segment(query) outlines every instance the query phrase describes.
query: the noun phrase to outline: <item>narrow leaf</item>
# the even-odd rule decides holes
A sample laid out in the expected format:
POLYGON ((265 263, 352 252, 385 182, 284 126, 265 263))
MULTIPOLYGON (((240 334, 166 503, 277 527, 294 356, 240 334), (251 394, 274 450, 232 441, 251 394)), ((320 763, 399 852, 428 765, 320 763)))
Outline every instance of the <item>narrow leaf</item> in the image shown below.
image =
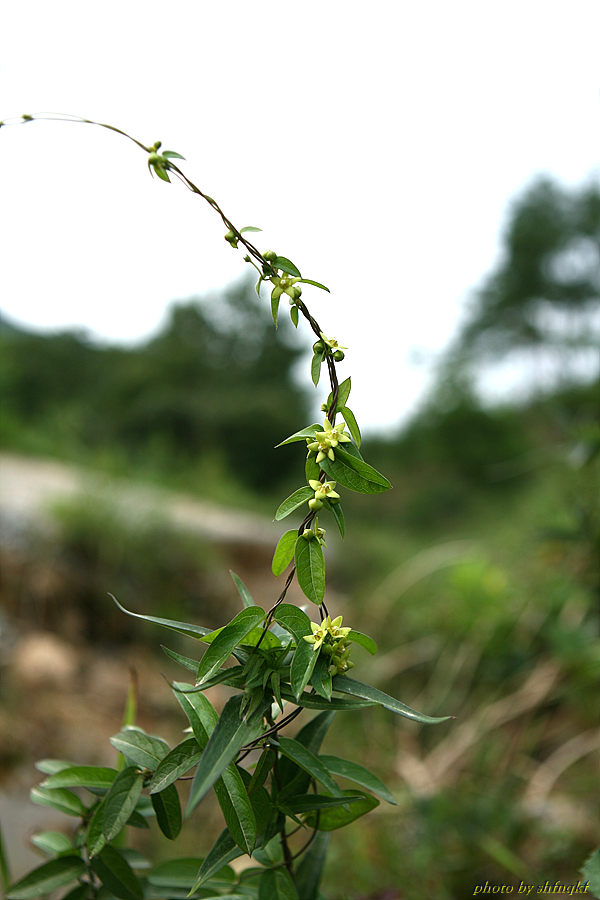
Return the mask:
POLYGON ((90 821, 86 837, 86 842, 89 856, 94 857, 101 851, 106 844, 106 840, 103 829, 105 801, 103 800, 96 809, 90 821))
POLYGON ((318 540, 314 539, 308 540, 300 536, 296 541, 295 553, 296 574, 299 586, 307 598, 317 605, 323 601, 325 592, 325 562, 322 548, 318 540))
POLYGON ((256 233, 258 232, 262 232, 262 229, 254 226, 245 226, 240 229, 240 234, 248 232, 252 232, 256 233))
POLYGON ((30 900, 47 894, 73 881, 85 873, 86 869, 85 864, 79 856, 71 855, 52 860, 35 869, 11 887, 6 895, 8 900, 30 900))
POLYGON ((166 158, 168 159, 170 158, 174 158, 178 159, 185 160, 185 157, 184 157, 180 154, 174 151, 170 151, 166 150, 167 151, 161 151, 161 155, 166 158))
POLYGON ((126 614, 161 626, 182 634, 198 639, 203 635, 207 634, 211 629, 187 623, 140 614, 134 613, 124 608, 116 599, 113 595, 109 594, 119 609, 126 614))
POLYGON ((280 302, 281 296, 282 295, 274 296, 274 291, 271 296, 271 311, 274 324, 277 330, 278 307, 280 302))
POLYGON ((140 729, 128 726, 117 735, 109 739, 111 744, 129 760, 133 763, 147 769, 154 770, 169 751, 169 746, 162 739, 147 734, 140 729))
POLYGON ((230 574, 239 593, 242 600, 243 607, 248 608, 255 605, 254 601, 249 591, 239 577, 230 569, 230 574))
MULTIPOLYGON (((348 377, 339 385, 336 406, 336 412, 340 412, 347 402, 351 389, 351 377, 348 377)), ((333 402, 333 394, 331 391, 325 404, 329 410, 333 402)))
POLYGON ((34 765, 37 770, 45 774, 52 775, 65 769, 74 767, 74 763, 67 761, 49 758, 36 761, 34 765))
POLYGON ((224 771, 221 777, 214 783, 214 791, 222 810, 226 824, 237 845, 247 854, 251 855, 256 841, 257 833, 257 825, 252 806, 240 773, 234 765, 230 765, 224 771))
POLYGON ((196 892, 203 884, 230 862, 243 855, 243 851, 238 847, 227 828, 220 835, 204 860, 198 874, 197 878, 190 891, 189 896, 196 892))
POLYGON ((265 613, 260 607, 252 606, 241 611, 220 633, 212 643, 199 664, 196 682, 201 684, 215 674, 226 660, 231 656, 233 650, 242 640, 248 632, 264 619, 265 613))
POLYGON ((182 827, 182 815, 178 792, 174 784, 170 784, 159 792, 151 795, 151 799, 152 805, 156 814, 157 822, 162 833, 170 840, 176 839, 180 832, 182 827))
POLYGON ((302 441, 308 438, 314 439, 315 433, 318 431, 322 430, 322 426, 318 424, 313 424, 295 433, 277 445, 276 448, 294 442, 302 441))
MULTIPOLYGON (((291 686, 295 697, 300 696, 312 674, 318 655, 314 652, 313 645, 303 640, 304 635, 308 636, 312 634, 309 617, 304 612, 294 605, 282 603, 277 608, 274 615, 277 622, 293 636, 296 644, 296 649, 292 663, 290 675, 291 686)), ((282 698, 284 695, 284 685, 281 685, 282 698)))
POLYGON ((287 800, 286 805, 291 812, 297 815, 301 815, 312 811, 336 808, 362 799, 362 795, 353 797, 350 800, 345 797, 333 797, 328 794, 314 794, 297 795, 287 800))
POLYGON ((338 446, 335 450, 335 461, 325 458, 321 463, 321 467, 331 479, 336 481, 341 485, 356 492, 368 494, 375 494, 389 490, 392 486, 387 479, 364 461, 355 457, 338 446))
POLYGON ((281 270, 285 273, 294 277, 301 277, 301 273, 291 261, 285 257, 277 256, 273 263, 272 263, 274 267, 281 270))
POLYGON ((343 793, 346 799, 354 798, 353 802, 349 802, 347 808, 340 807, 321 811, 317 813, 308 813, 305 818, 305 822, 309 827, 328 832, 341 828, 372 810, 379 805, 379 801, 374 797, 355 791, 344 791, 343 793))
POLYGON ((197 764, 201 758, 202 750, 195 737, 186 740, 171 750, 160 762, 155 772, 149 787, 150 794, 162 791, 197 764))
POLYGON ((352 411, 348 407, 343 406, 340 411, 343 416, 346 425, 351 436, 357 447, 361 447, 361 433, 355 417, 352 411))
POLYGON ((295 328, 299 327, 298 326, 299 318, 299 311, 297 305, 290 306, 290 318, 295 328))
POLYGON ((186 669, 195 673, 197 672, 199 661, 184 656, 162 645, 160 645, 165 654, 186 669))
POLYGON ((107 890, 120 900, 142 900, 143 893, 141 885, 125 858, 113 847, 107 844, 103 849, 100 854, 91 860, 92 869, 107 890))
POLYGON ((196 690, 192 686, 180 683, 174 683, 172 688, 176 698, 189 720, 196 740, 200 748, 204 750, 218 720, 218 714, 208 699, 204 694, 196 690))
POLYGON ((308 485, 300 488, 287 498, 282 503, 277 510, 275 516, 275 520, 279 521, 286 517, 296 509, 301 506, 309 500, 314 497, 314 490, 308 485))
POLYGON ((248 795, 251 795, 261 787, 264 783, 275 762, 276 755, 272 749, 267 747, 263 749, 247 788, 248 795))
POLYGON ((424 724, 436 724, 450 720, 453 716, 437 717, 432 717, 419 713, 392 697, 373 687, 354 680, 345 675, 334 675, 332 684, 334 690, 374 702, 400 715, 424 724))
POLYGON ((333 697, 328 701, 318 695, 304 692, 297 698, 291 690, 287 689, 282 685, 282 698, 304 708, 316 710, 349 711, 368 707, 378 705, 375 701, 359 700, 349 700, 333 697))
POLYGON ((273 574, 277 577, 284 572, 294 556, 294 548, 298 535, 297 528, 284 533, 280 539, 275 550, 272 562, 272 568, 273 574))
POLYGON ((333 796, 342 796, 342 792, 327 770, 325 766, 316 755, 311 752, 308 748, 293 739, 284 737, 279 737, 279 743, 281 752, 323 785, 333 796))
POLYGON ((338 758, 334 756, 323 755, 319 757, 329 771, 335 775, 344 777, 363 787, 379 796, 390 804, 397 805, 393 796, 384 783, 375 775, 362 766, 356 763, 338 758))
POLYGON ((342 538, 345 536, 345 518, 340 503, 332 503, 326 499, 323 502, 325 508, 332 513, 333 516, 339 531, 342 538))
POLYGON ((320 696, 324 697, 327 701, 331 699, 332 691, 332 677, 329 671, 330 662, 330 658, 321 652, 318 656, 313 672, 310 679, 310 683, 320 696))
POLYGON ((311 480, 319 480, 321 472, 320 466, 316 462, 316 454, 310 452, 307 456, 305 464, 305 469, 307 484, 311 480))
POLYGON ((132 765, 119 772, 110 790, 106 796, 104 806, 103 829, 107 841, 113 840, 121 831, 134 809, 141 794, 143 783, 143 777, 141 772, 132 765))
POLYGON ((51 788, 78 787, 93 787, 110 788, 118 773, 116 769, 101 767, 72 766, 54 774, 44 780, 41 784, 42 787, 51 788))
POLYGON ((376 655, 378 648, 376 642, 371 638, 369 636, 357 631, 351 630, 347 636, 347 640, 360 645, 372 655, 376 655))
POLYGON ((314 352, 311 363, 311 378, 315 387, 319 384, 321 369, 321 365, 324 359, 324 353, 314 352))
POLYGON ((85 816, 88 811, 79 797, 71 791, 66 789, 50 789, 42 787, 34 787, 30 793, 30 799, 35 803, 39 805, 47 806, 70 816, 81 817, 85 816))
POLYGON ((179 858, 164 861, 155 866, 146 876, 147 883, 160 888, 176 888, 188 890, 194 885, 199 869, 203 862, 203 858, 179 858))
POLYGON ((327 292, 330 292, 329 288, 318 282, 313 280, 303 278, 302 280, 301 278, 301 283, 306 283, 317 287, 327 292))
POLYGON ((47 855, 52 856, 70 851, 73 853, 76 851, 68 837, 62 833, 54 831, 46 831, 32 835, 30 839, 31 843, 47 855))
POLYGON ((326 832, 318 832, 308 851, 304 854, 296 871, 295 876, 296 884, 300 900, 319 900, 318 888, 321 880, 330 842, 330 834, 326 832))
POLYGON ((262 721, 249 725, 240 719, 240 709, 243 699, 243 695, 236 695, 228 700, 211 735, 195 774, 190 791, 186 814, 187 816, 193 811, 245 744, 260 736, 262 729, 262 721))

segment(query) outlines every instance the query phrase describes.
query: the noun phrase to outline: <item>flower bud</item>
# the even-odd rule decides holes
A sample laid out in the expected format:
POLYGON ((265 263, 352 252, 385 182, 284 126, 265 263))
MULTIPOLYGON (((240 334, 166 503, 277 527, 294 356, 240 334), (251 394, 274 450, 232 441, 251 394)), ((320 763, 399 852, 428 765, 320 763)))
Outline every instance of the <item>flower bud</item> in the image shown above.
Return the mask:
POLYGON ((313 511, 317 511, 321 509, 323 505, 322 501, 315 497, 308 501, 309 508, 313 511))
POLYGON ((333 359, 337 362, 341 362, 345 357, 345 353, 341 350, 336 350, 333 354, 333 359))
POLYGON ((313 349, 314 353, 322 353, 324 348, 322 341, 318 341, 313 344, 313 349))
POLYGON ((268 261, 272 262, 277 258, 277 254, 273 251, 272 250, 268 250, 263 253, 263 258, 268 261))

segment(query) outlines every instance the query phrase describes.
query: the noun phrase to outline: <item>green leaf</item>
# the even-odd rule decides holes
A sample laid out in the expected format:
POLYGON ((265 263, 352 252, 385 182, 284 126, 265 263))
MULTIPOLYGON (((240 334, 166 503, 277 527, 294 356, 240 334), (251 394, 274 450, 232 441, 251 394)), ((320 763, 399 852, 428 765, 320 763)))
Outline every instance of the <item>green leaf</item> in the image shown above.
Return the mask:
POLYGON ((310 679, 310 683, 320 696, 324 697, 327 701, 331 699, 332 689, 332 677, 329 671, 330 662, 330 658, 323 653, 319 653, 312 675, 310 679))
POLYGON ((308 483, 311 480, 319 480, 321 472, 320 466, 316 462, 316 453, 309 453, 306 458, 305 467, 306 479, 308 483))
POLYGON ((253 606, 242 610, 228 625, 227 624, 212 643, 199 664, 196 682, 198 686, 206 681, 217 672, 222 665, 231 655, 234 648, 239 644, 252 628, 265 618, 265 612, 259 607, 253 606))
POLYGON ((160 645, 165 654, 186 669, 195 673, 197 672, 199 661, 184 656, 162 645, 160 645))
POLYGON ((170 179, 167 173, 163 167, 157 164, 156 163, 153 167, 154 172, 163 180, 170 183, 170 179))
POLYGON ((308 485, 300 488, 287 498, 282 503, 277 510, 275 516, 275 520, 279 521, 286 517, 296 509, 301 506, 309 500, 314 497, 314 490, 308 485))
POLYGON ((312 285, 317 287, 327 292, 330 292, 329 288, 318 282, 313 280, 303 278, 300 283, 304 283, 312 285))
POLYGON ((11 887, 6 895, 8 900, 28 900, 46 895, 82 876, 86 871, 85 863, 79 856, 71 855, 62 857, 50 861, 35 869, 11 887))
POLYGON ((300 900, 319 900, 318 888, 321 880, 330 842, 330 834, 326 832, 318 832, 309 849, 303 856, 297 869, 295 875, 296 884, 300 900))
POLYGON ((324 507, 331 512, 333 516, 339 531, 342 538, 345 536, 345 518, 341 506, 339 502, 334 504, 329 501, 326 498, 323 502, 324 507))
POLYGON ((184 741, 171 750, 160 762, 155 772, 149 787, 150 794, 162 791, 197 764, 201 758, 202 750, 194 736, 184 741))
POLYGON ((247 787, 247 791, 249 796, 259 789, 264 783, 275 762, 276 755, 271 748, 265 747, 263 750, 247 787))
POLYGON ((346 425, 351 436, 357 447, 361 447, 361 433, 355 417, 352 411, 348 407, 344 406, 339 410, 343 416, 346 425))
POLYGON ((158 793, 153 793, 151 796, 152 805, 156 814, 157 822, 162 833, 170 840, 175 840, 181 831, 182 825, 182 812, 178 793, 175 785, 171 783, 158 793))
POLYGON ((357 644, 361 646, 368 651, 371 655, 375 655, 377 653, 378 649, 376 642, 371 638, 369 636, 357 631, 351 630, 347 636, 347 640, 357 644))
POLYGON ((379 805, 379 801, 373 797, 357 791, 343 791, 344 796, 348 799, 352 797, 356 799, 348 804, 347 808, 340 807, 322 811, 318 813, 308 813, 305 818, 306 825, 311 828, 316 828, 320 831, 329 832, 343 827, 372 810, 379 805))
POLYGON ((167 150, 165 151, 161 151, 161 155, 166 158, 168 159, 170 158, 174 158, 178 159, 185 160, 185 157, 178 153, 173 151, 169 151, 167 150))
POLYGON ((278 868, 265 870, 261 876, 259 883, 258 894, 258 900, 298 900, 298 894, 291 878, 286 869, 280 867, 278 868))
POLYGON ((251 802, 246 791, 243 779, 235 765, 231 765, 226 768, 221 777, 214 783, 214 791, 222 811, 227 826, 236 843, 244 853, 251 855, 256 842, 257 832, 257 825, 251 802))
POLYGON ((186 813, 188 817, 236 756, 243 746, 262 734, 262 722, 256 722, 250 725, 240 719, 240 708, 243 701, 243 695, 236 695, 228 700, 211 735, 195 774, 190 791, 186 813))
POLYGON ((299 311, 297 305, 290 306, 290 318, 295 328, 299 327, 298 326, 299 318, 299 311))
MULTIPOLYGON (((296 649, 291 667, 290 678, 292 689, 294 696, 300 696, 311 675, 318 656, 313 649, 313 645, 303 640, 304 636, 312 635, 309 617, 295 605, 282 603, 276 609, 274 616, 277 622, 293 636, 296 644, 296 649)), ((282 697, 284 694, 284 685, 281 685, 282 697)))
POLYGON ((88 900, 89 896, 89 884, 83 883, 85 884, 80 884, 74 888, 65 895, 63 895, 62 900, 88 900))
POLYGON ((39 805, 47 806, 67 815, 78 817, 84 817, 88 810, 79 797, 71 791, 66 789, 50 789, 39 786, 32 789, 30 793, 30 797, 31 801, 39 805))
POLYGON ((239 593, 242 600, 243 607, 248 608, 254 606, 255 603, 249 591, 239 577, 230 569, 230 574, 239 593))
POLYGON ((287 800, 285 805, 289 811, 296 815, 302 815, 312 811, 336 808, 360 800, 358 796, 349 800, 344 797, 333 797, 328 794, 318 794, 313 793, 309 794, 297 795, 287 800))
POLYGON ((203 862, 203 858, 180 858, 167 860, 156 865, 146 876, 147 881, 152 885, 159 888, 176 888, 188 890, 193 886, 198 874, 199 869, 203 862))
POLYGON ((101 767, 74 766, 63 769, 47 778, 41 783, 41 787, 50 788, 77 787, 91 787, 110 788, 118 773, 116 769, 101 767))
POLYGON ((314 539, 308 540, 300 536, 296 541, 295 552, 296 576, 300 587, 307 598, 317 605, 320 605, 324 598, 325 590, 325 562, 322 547, 318 540, 314 539))
POLYGON ((119 609, 128 615, 134 617, 153 623, 190 637, 198 639, 202 636, 210 632, 210 629, 195 625, 172 620, 134 613, 124 608, 116 599, 113 595, 109 594, 119 609))
POLYGON ((276 448, 289 444, 293 442, 304 441, 309 438, 313 440, 316 432, 322 430, 322 426, 318 424, 313 424, 295 433, 277 445, 276 448))
POLYGON ((130 766, 120 771, 105 798, 104 805, 103 832, 108 842, 113 840, 121 831, 134 809, 141 794, 143 783, 142 773, 134 766, 130 766))
POLYGON ((356 492, 368 494, 375 494, 389 490, 392 486, 387 479, 364 461, 355 457, 338 446, 335 450, 335 461, 325 458, 321 463, 321 467, 331 479, 344 487, 356 492))
POLYGON ((317 387, 320 379, 321 367, 323 361, 325 357, 322 352, 314 352, 311 362, 311 378, 315 387, 317 387))
POLYGON ((142 900, 143 893, 141 884, 126 860, 115 848, 107 844, 99 854, 90 861, 92 869, 107 890, 120 900, 142 900))
POLYGON ((316 710, 347 711, 351 711, 378 705, 376 702, 364 700, 349 700, 333 697, 328 701, 318 695, 305 692, 296 697, 291 690, 287 689, 282 684, 282 698, 304 708, 316 710))
POLYGON ((272 562, 272 569, 273 573, 277 578, 286 569, 293 557, 295 544, 298 537, 297 529, 287 531, 283 534, 278 543, 275 550, 272 562))
POLYGON ((268 650, 281 648, 281 641, 274 633, 267 629, 266 632, 263 627, 258 627, 251 630, 239 644, 243 647, 255 647, 260 641, 260 648, 263 650, 268 650))
POLYGON ((277 330, 278 309, 281 297, 282 295, 274 296, 274 290, 271 295, 271 311, 274 324, 277 330))
POLYGON ((281 270, 285 273, 294 277, 301 277, 301 273, 291 261, 285 257, 277 256, 272 265, 276 268, 281 270))
POLYGON ((106 839, 103 829, 105 802, 103 799, 94 812, 89 824, 86 839, 89 857, 96 856, 103 848, 106 844, 106 839))
POLYGON ((65 769, 74 767, 74 763, 67 761, 47 758, 38 761, 34 763, 35 768, 39 771, 45 774, 52 775, 65 769))
POLYGON ((206 696, 190 685, 182 683, 173 683, 172 688, 176 698, 186 715, 192 728, 196 740, 200 748, 204 750, 218 720, 218 714, 206 696))
POLYGON ((49 856, 53 856, 67 852, 76 853, 74 846, 67 836, 62 833, 54 831, 45 831, 31 836, 30 840, 32 844, 49 856))
POLYGON ((243 855, 243 851, 238 847, 227 828, 220 835, 204 860, 188 896, 194 893, 217 872, 230 862, 243 855))
POLYGON ((400 715, 424 724, 436 724, 451 720, 453 716, 437 717, 432 717, 419 713, 392 697, 373 687, 354 680, 345 675, 335 675, 332 682, 334 690, 374 702, 400 715))
POLYGON ((262 229, 254 226, 245 226, 240 229, 240 234, 248 232, 254 232, 252 233, 262 232, 262 229))
POLYGON ((391 793, 384 783, 375 775, 359 764, 349 761, 341 759, 335 756, 321 755, 319 758, 330 772, 335 775, 346 778, 377 795, 390 804, 397 805, 396 801, 391 793))
POLYGON ((305 746, 296 740, 281 736, 279 739, 280 751, 288 758, 294 762, 301 768, 318 781, 334 796, 338 797, 342 796, 342 792, 327 770, 324 764, 320 761, 319 757, 314 754, 305 746))
POLYGON ((256 294, 260 297, 260 289, 262 284, 265 280, 265 279, 262 275, 258 280, 255 285, 255 290, 256 294))
POLYGON ((584 878, 589 881, 589 891, 596 897, 600 897, 600 847, 589 856, 580 871, 584 878))
MULTIPOLYGON (((348 377, 339 385, 336 406, 336 412, 340 412, 345 405, 351 392, 351 377, 348 377)), ((333 394, 331 391, 325 404, 329 410, 333 402, 333 394)))
POLYGON ((109 739, 113 747, 119 751, 134 764, 153 771, 170 750, 168 744, 158 737, 148 735, 140 729, 130 726, 125 728, 117 735, 109 739))

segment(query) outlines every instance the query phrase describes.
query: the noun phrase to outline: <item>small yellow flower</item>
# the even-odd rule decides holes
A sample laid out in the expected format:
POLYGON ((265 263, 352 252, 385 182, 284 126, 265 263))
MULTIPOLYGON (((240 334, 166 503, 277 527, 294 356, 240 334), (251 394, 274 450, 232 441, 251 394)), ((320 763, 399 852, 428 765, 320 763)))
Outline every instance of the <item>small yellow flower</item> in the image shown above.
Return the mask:
POLYGON ((320 336, 323 341, 330 349, 334 350, 340 350, 349 349, 345 346, 339 344, 337 340, 333 337, 327 337, 320 331, 320 336))
POLYGON ((300 296, 301 290, 293 286, 301 279, 285 275, 280 276, 272 276, 270 280, 274 287, 270 297, 274 300, 278 298, 285 292, 291 299, 296 299, 300 296))
POLYGON ((322 501, 325 499, 339 499, 340 495, 335 491, 336 481, 329 481, 322 483, 314 479, 310 479, 309 482, 310 487, 315 491, 315 500, 322 501))
POLYGON ((314 441, 307 440, 307 444, 309 452, 317 452, 316 462, 319 463, 326 457, 333 461, 335 457, 334 449, 341 443, 350 442, 351 438, 345 431, 345 423, 341 422, 334 427, 327 417, 324 421, 324 430, 320 432, 316 432, 314 441))
POLYGON ((313 644, 313 650, 318 651, 323 643, 327 635, 327 620, 319 625, 310 621, 311 630, 313 631, 313 635, 306 635, 303 639, 307 642, 313 644))

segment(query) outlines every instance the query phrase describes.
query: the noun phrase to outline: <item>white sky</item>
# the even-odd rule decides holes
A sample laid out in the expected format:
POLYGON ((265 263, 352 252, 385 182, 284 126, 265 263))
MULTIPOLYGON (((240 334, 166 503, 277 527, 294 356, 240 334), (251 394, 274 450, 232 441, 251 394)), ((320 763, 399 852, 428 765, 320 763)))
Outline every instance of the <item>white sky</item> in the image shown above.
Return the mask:
MULTIPOLYGON (((182 167, 200 187, 215 197, 236 225, 262 226, 256 244, 292 258, 305 276, 328 284, 332 296, 308 287, 303 297, 325 330, 350 348, 339 374, 353 376, 352 406, 361 425, 387 428, 406 416, 426 390, 435 360, 456 331, 470 294, 497 260, 508 203, 540 173, 551 174, 567 185, 578 185, 598 174, 600 6, 596 0, 491 2, 481 0, 372 2, 235 0, 105 1, 96 5, 66 0, 22 0, 4 8, 0 44, 0 118, 42 110, 74 113, 119 126, 147 144, 159 139, 188 158, 182 167)), ((249 268, 223 240, 223 227, 211 209, 179 185, 150 180, 143 153, 121 137, 89 126, 38 123, 0 129, 0 238, 3 251, 0 309, 14 320, 41 329, 80 327, 105 340, 134 341, 158 329, 169 303, 225 285, 249 268)))

